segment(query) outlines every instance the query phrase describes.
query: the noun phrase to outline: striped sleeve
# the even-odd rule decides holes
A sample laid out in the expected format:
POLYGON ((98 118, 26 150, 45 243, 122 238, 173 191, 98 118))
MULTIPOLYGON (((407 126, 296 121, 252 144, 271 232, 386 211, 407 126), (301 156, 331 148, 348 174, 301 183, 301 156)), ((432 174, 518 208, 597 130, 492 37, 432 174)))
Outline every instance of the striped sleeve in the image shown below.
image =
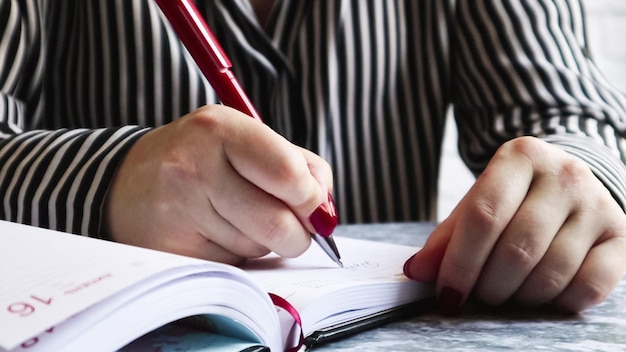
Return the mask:
POLYGON ((504 141, 523 135, 533 135, 559 146, 585 162, 614 195, 621 204, 626 209, 626 100, 623 94, 613 87, 597 69, 590 56, 585 37, 584 11, 579 0, 547 0, 527 1, 505 0, 457 1, 454 43, 457 54, 453 69, 459 85, 454 94, 455 114, 459 130, 461 156, 474 172, 478 173, 484 168, 495 151, 504 141))
POLYGON ((6 220, 59 230, 73 233, 101 237, 100 228, 104 201, 110 180, 127 149, 145 131, 137 127, 125 127, 120 129, 35 131, 26 132, 4 140, 0 145, 0 192, 2 199, 0 214, 6 220))
POLYGON ((6 137, 24 130, 26 110, 25 101, 29 98, 20 86, 21 75, 28 72, 30 58, 38 55, 31 52, 38 50, 35 44, 39 42, 39 37, 36 32, 31 30, 26 20, 30 8, 21 8, 15 0, 1 0, 0 5, 0 137, 6 137))
POLYGON ((45 2, 0 0, 0 123, 0 217, 5 220, 45 227, 79 234, 99 236, 102 208, 111 177, 128 148, 146 130, 131 126, 127 127, 92 130, 81 129, 48 131, 40 130, 25 132, 38 115, 46 117, 42 107, 45 100, 42 87, 46 43, 41 34, 45 8, 45 2))

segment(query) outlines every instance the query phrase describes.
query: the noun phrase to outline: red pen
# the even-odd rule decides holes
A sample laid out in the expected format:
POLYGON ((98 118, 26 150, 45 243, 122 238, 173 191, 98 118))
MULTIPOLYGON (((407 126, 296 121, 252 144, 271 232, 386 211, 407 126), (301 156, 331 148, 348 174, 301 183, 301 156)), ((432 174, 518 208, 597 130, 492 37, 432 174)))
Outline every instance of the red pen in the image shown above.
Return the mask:
MULTIPOLYGON (((192 1, 188 0, 156 0, 158 5, 187 49, 223 104, 245 113, 258 120, 263 120, 252 104, 231 70, 232 65, 230 61, 217 40, 192 1)), ((332 260, 342 267, 339 252, 331 235, 327 234, 322 235, 315 233, 313 238, 322 248, 332 260)))
POLYGON ((232 65, 208 26, 192 1, 184 0, 156 0, 159 6, 163 12, 200 69, 209 82, 224 105, 234 108, 258 120, 262 120, 260 116, 252 104, 231 70, 232 65))

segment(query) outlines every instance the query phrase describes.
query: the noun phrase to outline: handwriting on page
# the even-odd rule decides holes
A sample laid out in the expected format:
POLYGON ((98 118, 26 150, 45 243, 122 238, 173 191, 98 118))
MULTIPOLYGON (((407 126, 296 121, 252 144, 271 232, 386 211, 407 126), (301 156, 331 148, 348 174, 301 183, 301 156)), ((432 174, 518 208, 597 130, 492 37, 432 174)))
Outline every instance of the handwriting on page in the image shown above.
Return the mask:
POLYGON ((306 270, 301 271, 299 276, 295 270, 292 274, 294 274, 290 280, 290 285, 319 289, 328 286, 352 284, 362 281, 370 281, 379 278, 385 280, 404 280, 406 279, 403 273, 398 271, 395 265, 389 266, 382 262, 371 260, 363 260, 352 262, 346 262, 343 268, 335 268, 324 272, 314 271, 309 272, 306 270), (303 279, 295 281, 296 275, 303 279))
POLYGON ((321 288, 331 285, 357 285, 363 280, 369 281, 378 279, 389 280, 405 280, 402 270, 403 262, 416 252, 414 248, 386 244, 382 246, 362 241, 356 241, 346 238, 339 237, 335 239, 342 250, 343 269, 341 269, 328 260, 323 251, 316 247, 311 248, 299 257, 290 259, 282 258, 272 254, 262 258, 249 261, 244 268, 262 282, 264 287, 271 291, 281 287, 297 285, 312 288, 321 288), (274 275, 275 270, 280 270, 280 275, 274 275))
MULTIPOLYGON (((406 287, 400 283, 410 281, 403 273, 403 263, 416 252, 417 248, 387 244, 379 244, 370 242, 354 240, 348 238, 336 237, 335 240, 342 253, 343 268, 339 268, 327 258, 324 252, 317 247, 312 247, 300 257, 294 258, 280 258, 273 254, 255 260, 251 260, 246 264, 245 268, 267 291, 287 299, 301 314, 310 305, 321 297, 338 292, 344 292, 349 296, 352 292, 356 292, 366 289, 392 286, 397 287, 406 287)), ((326 302, 332 305, 342 305, 341 301, 326 302)))
MULTIPOLYGON (((344 264, 343 268, 329 268, 329 271, 323 272, 321 277, 319 274, 313 274, 301 275, 299 276, 306 279, 299 281, 292 279, 289 280, 289 285, 301 286, 311 288, 320 288, 331 285, 335 285, 338 282, 344 282, 347 278, 344 274, 345 272, 352 273, 362 273, 367 276, 363 278, 372 279, 371 273, 381 268, 381 264, 380 263, 368 260, 364 260, 359 262, 345 263, 344 264)), ((283 283, 281 279, 277 284, 279 285, 283 283)), ((350 276, 351 281, 356 277, 350 276)))
POLYGON ((366 269, 376 269, 380 267, 380 263, 374 262, 372 262, 368 260, 363 260, 365 261, 360 262, 345 264, 344 265, 343 269, 346 270, 350 271, 354 271, 366 269))

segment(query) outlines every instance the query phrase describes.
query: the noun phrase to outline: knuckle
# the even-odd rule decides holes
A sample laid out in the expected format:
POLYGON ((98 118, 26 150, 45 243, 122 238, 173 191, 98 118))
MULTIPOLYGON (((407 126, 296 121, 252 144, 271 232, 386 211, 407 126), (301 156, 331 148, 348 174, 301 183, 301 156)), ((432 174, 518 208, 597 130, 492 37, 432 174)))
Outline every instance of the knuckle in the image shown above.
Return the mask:
POLYGON ((199 130, 210 133, 213 135, 222 136, 225 134, 224 128, 224 124, 228 117, 223 107, 218 105, 205 105, 190 113, 183 119, 185 127, 195 131, 199 130))
POLYGON ((580 178, 580 175, 590 173, 589 167, 585 164, 579 160, 572 157, 567 157, 563 162, 560 169, 560 173, 563 177, 576 179, 580 178))
POLYGON ((559 181, 560 188, 564 190, 576 189, 583 184, 584 178, 591 175, 591 171, 585 164, 578 160, 572 157, 567 157, 561 162, 559 167, 556 171, 556 175, 559 181))
POLYGON ((295 156, 291 153, 287 153, 283 158, 277 159, 273 166, 273 172, 276 176, 278 178, 286 182, 289 184, 294 181, 301 179, 305 175, 304 170, 308 170, 302 159, 295 156))
POLYGON ((289 148, 272 160, 272 172, 275 178, 284 183, 286 187, 295 186, 299 184, 299 182, 309 175, 309 169, 305 159, 302 156, 295 148, 289 148))
POLYGON ((538 263, 541 258, 542 254, 540 250, 539 244, 529 240, 527 236, 520 236, 524 240, 521 242, 509 242, 504 245, 504 252, 507 259, 509 261, 515 266, 521 268, 532 268, 538 263))
POLYGON ((541 287, 542 292, 556 294, 564 290, 568 283, 567 278, 560 272, 556 270, 548 268, 542 268, 541 270, 537 270, 533 275, 533 283, 535 287, 541 287))
POLYGON ((505 156, 514 155, 518 155, 523 156, 527 159, 530 160, 536 156, 540 151, 542 141, 534 137, 522 136, 511 140, 504 143, 500 149, 505 156))
POLYGON ((468 215, 472 222, 479 228, 485 230, 489 229, 496 225, 499 221, 501 217, 499 213, 497 205, 492 202, 489 199, 481 198, 475 200, 473 205, 470 209, 468 215))
POLYGON ((284 194, 284 199, 289 205, 295 209, 308 209, 318 206, 321 201, 320 197, 318 184, 315 182, 311 182, 311 174, 306 162, 299 153, 292 153, 288 152, 279 158, 271 165, 274 182, 278 182, 282 189, 281 194, 284 194))

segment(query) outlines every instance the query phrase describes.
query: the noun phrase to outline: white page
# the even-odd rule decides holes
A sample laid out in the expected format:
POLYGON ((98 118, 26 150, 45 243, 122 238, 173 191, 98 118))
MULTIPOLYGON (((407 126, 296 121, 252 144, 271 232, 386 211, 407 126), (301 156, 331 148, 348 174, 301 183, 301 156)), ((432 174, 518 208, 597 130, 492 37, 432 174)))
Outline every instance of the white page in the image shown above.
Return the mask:
MULTIPOLYGON (((8 350, 64 321, 107 296, 124 289, 141 279, 152 277, 166 268, 197 266, 199 271, 209 270, 208 266, 215 266, 216 271, 240 272, 238 268, 181 256, 77 236, 8 222, 0 221, 0 325, 11 329, 0 329, 0 347, 8 350)), ((414 282, 408 281, 402 273, 402 264, 418 249, 409 247, 341 238, 336 238, 345 267, 340 270, 315 243, 302 257, 294 259, 281 259, 274 255, 250 262, 248 269, 263 287, 260 291, 276 293, 286 299, 305 315, 307 307, 321 295, 332 292, 338 288, 359 288, 365 283, 401 283, 405 287, 398 291, 410 296, 416 293, 424 294, 424 289, 414 282)), ((321 302, 323 308, 332 310, 345 306, 346 302, 334 299, 321 302)), ((171 272, 156 278, 165 282, 181 273, 171 272)), ((381 291, 380 298, 386 298, 385 291, 381 291)), ((393 297, 392 303, 399 303, 393 297)))
POLYGON ((413 282, 403 275, 403 265, 419 248, 413 247, 338 237, 334 237, 341 254, 344 268, 340 268, 317 246, 313 243, 310 249, 300 257, 291 259, 280 258, 274 254, 255 260, 249 261, 244 268, 269 292, 277 294, 285 299, 298 310, 303 319, 303 327, 305 334, 310 333, 321 316, 339 312, 353 304, 354 297, 360 297, 362 306, 375 306, 379 304, 395 306, 433 295, 432 285, 413 282), (326 296, 334 298, 321 301, 319 297, 326 296), (328 296, 340 291, 342 295, 328 296))
MULTIPOLYGON (((27 226, 4 221, 0 221, 0 311, 0 347, 10 349, 32 337, 53 327, 105 297, 119 291, 144 278, 150 277, 169 267, 192 265, 206 262, 190 258, 104 241, 27 226)), ((213 262, 219 270, 228 270, 235 269, 213 262)))

